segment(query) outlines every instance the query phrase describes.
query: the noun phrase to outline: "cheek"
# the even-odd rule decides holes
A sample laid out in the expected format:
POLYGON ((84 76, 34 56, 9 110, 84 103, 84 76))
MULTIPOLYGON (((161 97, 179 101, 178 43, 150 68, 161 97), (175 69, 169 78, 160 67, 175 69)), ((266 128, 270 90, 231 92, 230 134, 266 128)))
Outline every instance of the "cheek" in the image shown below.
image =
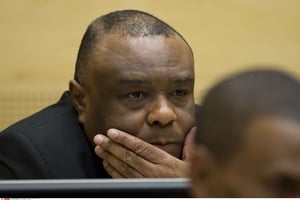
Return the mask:
POLYGON ((97 134, 101 133, 102 134, 106 134, 107 128, 106 130, 106 125, 107 121, 111 121, 109 119, 109 114, 106 107, 100 106, 103 105, 103 102, 96 103, 94 102, 90 102, 88 105, 86 112, 86 118, 84 126, 85 128, 86 133, 91 137, 92 137, 97 134))
POLYGON ((220 184, 215 187, 220 189, 220 191, 219 192, 225 196, 236 197, 264 197, 263 193, 261 191, 263 186, 259 184, 256 179, 259 179, 253 174, 251 175, 241 169, 240 170, 235 168, 230 172, 223 171, 222 174, 224 175, 219 181, 220 184))
POLYGON ((93 110, 89 110, 86 114, 86 120, 84 124, 84 128, 85 132, 89 138, 90 141, 93 141, 94 136, 97 134, 106 134, 106 129, 105 131, 103 117, 100 113, 100 115, 96 112, 93 110))
POLYGON ((195 125, 195 113, 194 109, 189 109, 185 110, 178 110, 177 113, 177 118, 179 126, 181 127, 184 132, 187 132, 191 127, 195 125))
POLYGON ((207 198, 208 196, 204 194, 203 194, 202 190, 203 192, 203 187, 201 186, 204 186, 200 183, 199 182, 198 180, 194 178, 195 179, 192 179, 191 189, 191 193, 193 198, 201 198, 205 197, 207 198))
POLYGON ((102 108, 98 107, 98 109, 96 110, 91 111, 90 120, 93 124, 90 124, 94 127, 99 131, 104 132, 105 135, 107 131, 107 130, 111 128, 115 128, 126 132, 133 135, 137 135, 137 134, 143 125, 145 121, 145 116, 143 112, 133 112, 129 110, 125 110, 123 109, 119 106, 113 106, 109 104, 106 104, 108 105, 102 108))
POLYGON ((110 125, 114 127, 115 128, 119 129, 137 137, 140 131, 143 127, 145 123, 145 114, 142 112, 127 112, 125 113, 119 113, 119 115, 115 115, 110 123, 110 125))

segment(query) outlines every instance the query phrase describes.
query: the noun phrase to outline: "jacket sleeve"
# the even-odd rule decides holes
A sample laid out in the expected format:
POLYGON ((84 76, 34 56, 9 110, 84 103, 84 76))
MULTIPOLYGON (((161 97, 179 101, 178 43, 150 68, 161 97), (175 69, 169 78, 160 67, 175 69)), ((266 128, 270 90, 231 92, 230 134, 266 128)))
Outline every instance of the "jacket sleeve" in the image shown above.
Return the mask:
POLYGON ((0 134, 0 179, 27 179, 46 178, 50 178, 50 175, 48 171, 47 166, 42 157, 38 149, 27 136, 19 131, 5 131, 0 134))

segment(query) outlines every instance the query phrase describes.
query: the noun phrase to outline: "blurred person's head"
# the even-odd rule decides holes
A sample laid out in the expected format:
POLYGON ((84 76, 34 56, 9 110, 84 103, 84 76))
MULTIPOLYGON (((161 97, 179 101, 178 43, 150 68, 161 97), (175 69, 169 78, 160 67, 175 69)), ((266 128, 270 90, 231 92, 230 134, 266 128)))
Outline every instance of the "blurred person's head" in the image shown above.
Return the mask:
POLYGON ((279 71, 269 70, 254 70, 234 75, 220 82, 209 90, 203 101, 202 114, 197 120, 197 133, 192 158, 191 176, 192 180, 192 192, 195 197, 291 197, 300 196, 300 82, 289 75, 279 71))
POLYGON ((195 123, 194 117, 195 109, 193 92, 194 82, 194 63, 193 54, 189 45, 181 35, 166 23, 148 13, 135 10, 121 10, 104 15, 94 20, 89 26, 83 37, 78 54, 74 80, 70 81, 70 91, 74 106, 78 113, 78 120, 82 125, 89 140, 92 144, 93 138, 98 133, 106 134, 107 130, 111 128, 119 129, 138 137, 149 143, 155 145, 176 157, 181 157, 181 154, 185 136, 195 123))

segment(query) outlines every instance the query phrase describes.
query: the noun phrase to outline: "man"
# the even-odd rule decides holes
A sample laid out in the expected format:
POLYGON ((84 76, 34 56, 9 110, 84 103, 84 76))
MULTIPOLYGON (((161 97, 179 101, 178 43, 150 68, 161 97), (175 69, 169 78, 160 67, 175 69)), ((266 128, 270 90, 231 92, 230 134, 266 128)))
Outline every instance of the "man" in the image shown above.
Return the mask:
POLYGON ((257 70, 238 74, 219 83, 210 90, 204 99, 200 120, 197 124, 198 133, 195 138, 195 145, 193 150, 191 166, 192 189, 194 197, 300 197, 300 191, 300 84, 297 80, 282 72, 270 70, 257 70))
POLYGON ((194 130, 195 108, 193 96, 194 78, 194 65, 192 51, 183 37, 168 25, 150 14, 133 10, 124 10, 110 13, 98 18, 91 23, 83 37, 78 54, 75 72, 75 80, 71 80, 69 84, 69 92, 65 92, 59 102, 14 125, 3 131, 0 135, 0 178, 104 178, 111 177, 115 178, 124 177, 132 178, 139 177, 182 177, 186 174, 187 163, 181 159, 189 156, 187 147, 194 130), (95 155, 94 148, 99 156, 95 155))

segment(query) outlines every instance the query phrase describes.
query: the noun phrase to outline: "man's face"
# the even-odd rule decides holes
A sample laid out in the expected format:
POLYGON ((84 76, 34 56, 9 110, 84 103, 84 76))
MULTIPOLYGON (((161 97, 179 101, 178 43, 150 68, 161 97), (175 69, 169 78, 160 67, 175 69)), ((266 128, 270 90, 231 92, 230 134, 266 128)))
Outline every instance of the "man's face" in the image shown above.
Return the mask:
POLYGON ((193 94, 194 80, 194 68, 193 57, 190 50, 182 40, 178 36, 171 37, 155 36, 132 38, 113 35, 107 35, 98 45, 92 56, 90 63, 90 68, 87 73, 87 78, 83 87, 85 88, 86 94, 84 98, 85 108, 84 112, 80 118, 86 132, 90 141, 97 133, 105 134, 109 128, 116 128, 138 137, 160 148, 177 157, 180 157, 184 139, 187 133, 194 124, 194 98, 193 94))
MULTIPOLYGON (((224 165, 219 165, 215 163, 210 172, 205 174, 210 174, 209 178, 203 179, 203 177, 195 175, 193 179, 194 184, 193 187, 194 194, 198 196, 215 197, 296 197, 300 197, 300 122, 280 118, 261 118, 252 122, 247 130, 245 139, 238 153, 224 165)), ((198 169, 193 168, 192 173, 199 175, 200 163, 196 163, 197 158, 193 158, 194 166, 198 165, 198 169)), ((203 158, 202 163, 206 161, 203 158)))

